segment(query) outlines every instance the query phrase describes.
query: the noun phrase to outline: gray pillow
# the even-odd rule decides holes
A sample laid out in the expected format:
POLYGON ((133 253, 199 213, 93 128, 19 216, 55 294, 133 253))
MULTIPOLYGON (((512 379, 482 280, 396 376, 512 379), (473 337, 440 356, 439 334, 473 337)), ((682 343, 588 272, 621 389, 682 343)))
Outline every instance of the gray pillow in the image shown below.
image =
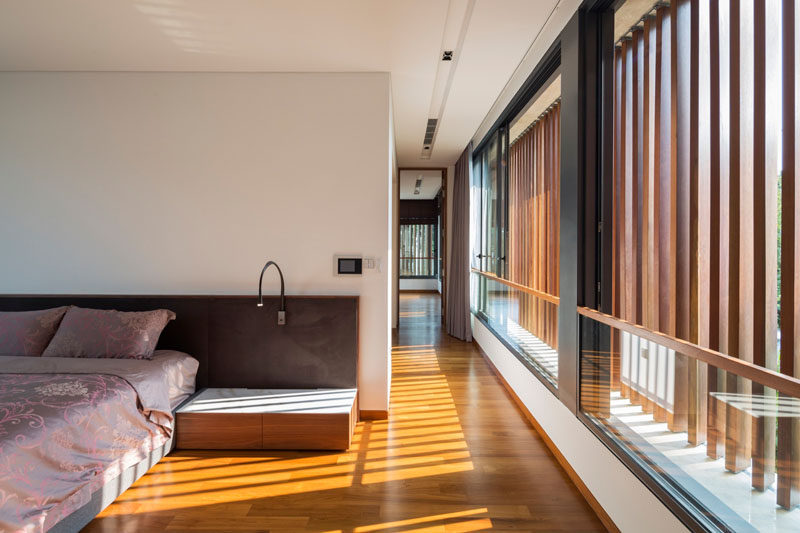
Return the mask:
POLYGON ((64 306, 45 310, 14 312, 0 312, 0 356, 40 356, 53 337, 68 308, 64 306))
POLYGON ((175 318, 175 312, 163 309, 141 312, 122 312, 114 310, 102 310, 70 307, 63 319, 56 333, 42 355, 48 357, 124 358, 139 359, 151 359, 160 334, 169 321, 175 318))

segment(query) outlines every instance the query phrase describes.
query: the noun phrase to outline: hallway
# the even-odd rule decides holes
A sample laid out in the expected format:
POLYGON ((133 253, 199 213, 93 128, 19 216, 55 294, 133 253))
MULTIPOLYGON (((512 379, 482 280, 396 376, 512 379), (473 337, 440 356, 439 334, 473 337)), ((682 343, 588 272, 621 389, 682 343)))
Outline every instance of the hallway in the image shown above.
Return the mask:
POLYGON ((85 531, 316 531, 361 532, 384 531, 604 531, 602 524, 512 401, 474 345, 451 339, 441 330, 438 294, 401 294, 400 326, 393 346, 391 404, 389 420, 359 422, 353 447, 345 453, 281 452, 176 452, 165 458, 89 525, 85 531))

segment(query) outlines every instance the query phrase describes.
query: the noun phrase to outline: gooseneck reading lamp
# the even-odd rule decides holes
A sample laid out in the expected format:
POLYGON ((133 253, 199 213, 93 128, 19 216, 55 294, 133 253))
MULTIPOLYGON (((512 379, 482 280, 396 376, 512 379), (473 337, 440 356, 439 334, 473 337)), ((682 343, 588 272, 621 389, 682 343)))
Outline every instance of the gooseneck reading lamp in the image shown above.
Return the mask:
POLYGON ((263 268, 259 280, 258 297, 259 297, 257 307, 263 307, 262 285, 264 273, 270 266, 274 266, 277 270, 279 274, 281 287, 280 290, 280 308, 278 312, 278 325, 285 325, 286 322, 285 317, 285 303, 284 280, 280 267, 273 261, 268 261, 263 268))

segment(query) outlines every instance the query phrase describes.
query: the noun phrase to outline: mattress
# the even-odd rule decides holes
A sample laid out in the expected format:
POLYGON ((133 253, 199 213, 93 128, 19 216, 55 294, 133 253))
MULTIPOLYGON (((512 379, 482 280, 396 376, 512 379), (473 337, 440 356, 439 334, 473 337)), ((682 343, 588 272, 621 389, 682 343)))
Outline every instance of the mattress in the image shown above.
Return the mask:
POLYGON ((0 521, 0 532, 22 531, 27 532, 46 531, 60 520, 89 502, 95 491, 169 441, 173 430, 172 408, 193 392, 197 362, 185 354, 174 352, 158 352, 151 361, 41 357, 0 357, 0 521))
POLYGON ((195 382, 199 364, 197 360, 185 353, 176 351, 166 350, 156 350, 152 358, 153 361, 161 365, 168 385, 168 395, 171 412, 173 411, 185 400, 195 392, 196 381, 195 382))

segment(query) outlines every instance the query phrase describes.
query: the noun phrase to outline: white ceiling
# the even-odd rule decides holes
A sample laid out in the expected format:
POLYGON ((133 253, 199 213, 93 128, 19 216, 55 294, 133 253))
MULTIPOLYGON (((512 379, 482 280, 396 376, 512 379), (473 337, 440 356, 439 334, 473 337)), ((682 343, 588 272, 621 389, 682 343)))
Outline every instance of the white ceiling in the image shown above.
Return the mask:
POLYGON ((469 141, 559 0, 69 0, 3 0, 0 4, 0 71, 205 71, 258 72, 353 72, 376 71, 391 72, 398 160, 399 166, 439 166, 453 164, 469 141), (454 48, 461 41, 462 47, 453 68, 431 159, 420 160, 426 122, 435 103, 445 84, 436 82, 442 49, 454 48))
POLYGON ((429 200, 435 198, 439 191, 442 185, 442 180, 441 171, 437 170, 402 170, 400 173, 400 199, 405 200, 429 200), (422 184, 420 188, 420 194, 416 195, 414 193, 417 178, 422 178, 422 184))

